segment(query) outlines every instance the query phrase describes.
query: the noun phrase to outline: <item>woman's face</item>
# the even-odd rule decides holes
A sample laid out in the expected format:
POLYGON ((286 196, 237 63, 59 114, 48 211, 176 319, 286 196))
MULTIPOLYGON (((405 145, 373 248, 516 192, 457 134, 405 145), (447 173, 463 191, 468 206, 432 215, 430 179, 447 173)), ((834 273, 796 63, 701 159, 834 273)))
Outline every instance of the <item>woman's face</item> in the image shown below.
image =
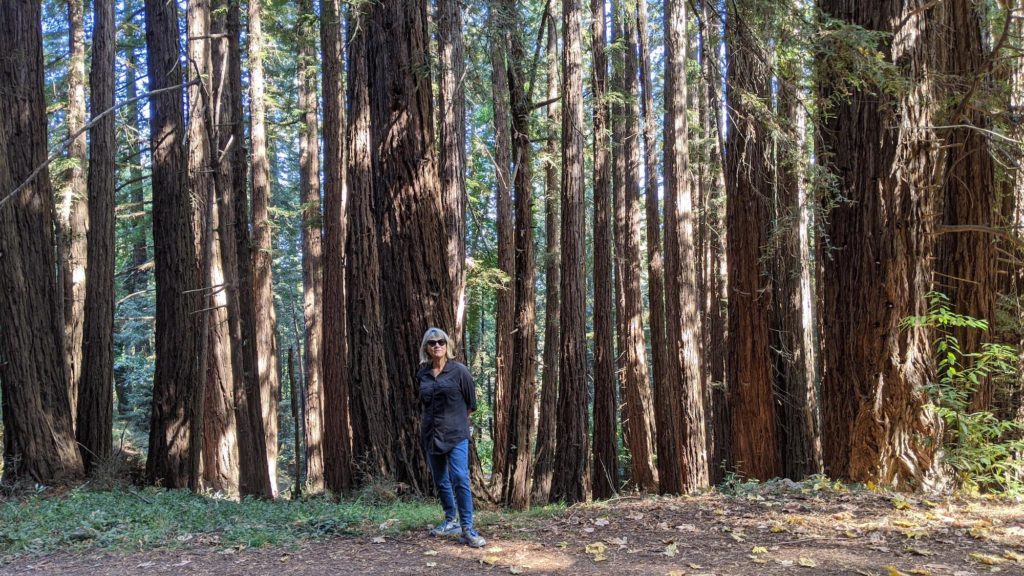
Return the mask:
POLYGON ((447 342, 445 338, 440 337, 435 339, 429 339, 427 342, 427 349, 429 357, 434 360, 439 360, 445 358, 447 354, 447 342))

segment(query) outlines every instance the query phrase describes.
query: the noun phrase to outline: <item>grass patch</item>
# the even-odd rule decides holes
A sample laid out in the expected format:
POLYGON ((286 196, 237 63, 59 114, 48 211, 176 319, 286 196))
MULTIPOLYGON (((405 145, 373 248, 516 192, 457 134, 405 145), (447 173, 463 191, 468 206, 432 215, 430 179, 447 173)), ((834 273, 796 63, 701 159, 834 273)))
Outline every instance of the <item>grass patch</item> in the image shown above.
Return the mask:
MULTIPOLYGON (((333 535, 396 534, 411 530, 421 530, 440 521, 443 512, 435 499, 397 499, 388 503, 370 502, 363 498, 338 502, 323 497, 270 501, 250 499, 237 501, 194 494, 188 491, 148 488, 99 491, 77 489, 58 495, 46 493, 0 502, 0 564, 18 556, 45 554, 60 550, 110 549, 129 552, 143 550, 209 546, 222 549, 239 547, 286 546, 301 540, 333 535)), ((504 511, 478 511, 475 516, 477 526, 485 529, 489 526, 525 526, 532 520, 549 517, 565 508, 557 504, 519 513, 504 511)))
POLYGON ((420 500, 398 500, 386 505, 370 505, 355 501, 334 502, 326 498, 268 501, 249 499, 240 502, 208 497, 178 490, 145 489, 101 492, 75 489, 59 496, 43 494, 0 503, 0 561, 27 554, 44 554, 60 549, 78 550, 88 548, 112 549, 129 551, 158 548, 176 548, 200 544, 224 548, 290 544, 301 539, 333 534, 360 534, 380 531, 382 524, 386 534, 421 528, 437 520, 440 513, 437 503, 420 500))

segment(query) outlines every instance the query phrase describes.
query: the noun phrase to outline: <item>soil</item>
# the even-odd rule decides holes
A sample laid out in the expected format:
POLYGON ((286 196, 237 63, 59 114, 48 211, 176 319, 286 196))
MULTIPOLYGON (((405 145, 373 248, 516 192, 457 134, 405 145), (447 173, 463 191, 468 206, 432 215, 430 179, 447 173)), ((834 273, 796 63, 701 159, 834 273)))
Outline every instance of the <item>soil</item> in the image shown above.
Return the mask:
POLYGON ((743 576, 772 574, 815 575, 832 574, 965 576, 994 573, 1024 576, 1024 508, 1019 501, 975 499, 933 499, 860 490, 851 492, 823 481, 818 487, 782 481, 739 494, 712 493, 693 497, 626 496, 603 502, 571 507, 554 517, 515 520, 516 524, 484 526, 480 531, 489 541, 485 547, 473 550, 450 539, 433 538, 423 533, 322 537, 285 548, 229 549, 202 542, 185 549, 136 552, 63 552, 41 557, 24 557, 0 567, 0 574, 64 574, 93 576, 151 574, 189 574, 226 576, 342 574, 374 575, 529 574, 631 574, 743 576))

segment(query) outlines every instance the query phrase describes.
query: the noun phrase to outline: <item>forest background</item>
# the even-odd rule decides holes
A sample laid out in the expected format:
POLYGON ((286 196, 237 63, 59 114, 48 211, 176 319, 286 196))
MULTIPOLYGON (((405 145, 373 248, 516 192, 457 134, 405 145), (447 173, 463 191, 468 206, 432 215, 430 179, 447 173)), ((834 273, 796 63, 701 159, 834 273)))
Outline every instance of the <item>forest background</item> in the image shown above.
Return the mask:
POLYGON ((1020 493, 1023 410, 1021 281, 1024 175, 1020 174, 1023 16, 1017 1, 842 1, 609 2, 411 1, 55 1, 5 0, 0 9, 0 381, 3 387, 4 486, 76 484, 133 454, 142 484, 271 499, 287 491, 344 494, 384 478, 401 491, 429 493, 431 484, 419 445, 414 371, 420 336, 428 325, 447 329, 476 379, 482 407, 474 416, 474 488, 479 498, 521 509, 533 504, 601 499, 626 491, 686 493, 734 478, 829 478, 908 490, 949 487, 1020 493))

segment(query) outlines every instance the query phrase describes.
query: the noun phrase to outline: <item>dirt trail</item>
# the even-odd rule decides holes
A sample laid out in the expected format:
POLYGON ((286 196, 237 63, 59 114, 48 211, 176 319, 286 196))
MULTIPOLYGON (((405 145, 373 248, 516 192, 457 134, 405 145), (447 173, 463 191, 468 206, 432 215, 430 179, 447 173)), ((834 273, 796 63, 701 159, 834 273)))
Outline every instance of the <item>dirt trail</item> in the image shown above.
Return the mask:
POLYGON ((475 574, 651 574, 740 576, 774 574, 816 575, 841 574, 964 576, 992 573, 1024 575, 1024 506, 1007 501, 965 500, 938 501, 862 491, 853 492, 780 483, 738 496, 716 494, 683 498, 639 497, 570 508, 558 517, 539 519, 515 526, 485 526, 481 530, 490 543, 478 551, 424 534, 406 533, 396 536, 323 537, 286 548, 220 549, 206 545, 174 551, 58 553, 44 557, 22 558, 0 568, 0 574, 64 574, 90 576, 153 574, 237 575, 282 574, 430 575, 475 574))

